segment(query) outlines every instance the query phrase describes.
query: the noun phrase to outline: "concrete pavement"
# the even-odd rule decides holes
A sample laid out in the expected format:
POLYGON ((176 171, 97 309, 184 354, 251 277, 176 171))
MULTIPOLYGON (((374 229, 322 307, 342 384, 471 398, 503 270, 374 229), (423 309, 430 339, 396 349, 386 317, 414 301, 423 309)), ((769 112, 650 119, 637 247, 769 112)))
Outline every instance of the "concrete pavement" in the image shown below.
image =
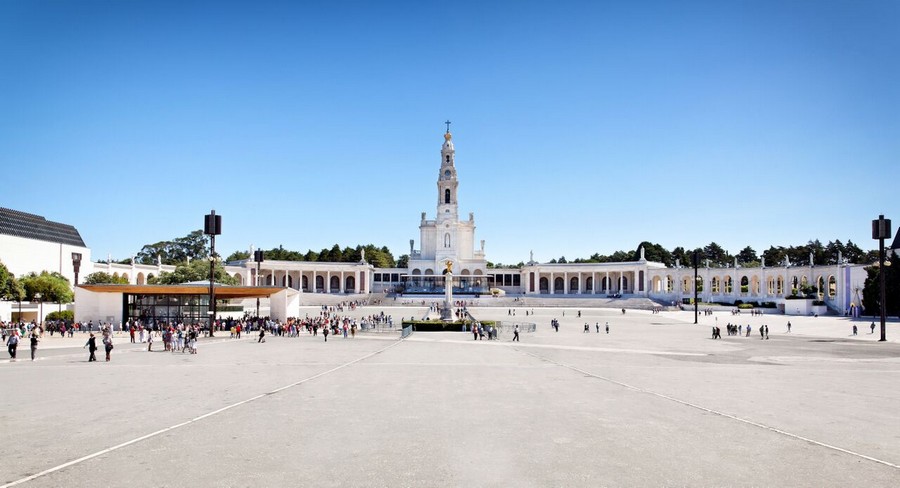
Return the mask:
MULTIPOLYGON (((522 334, 522 342, 473 340, 463 333, 417 333, 404 342, 384 334, 364 334, 354 339, 312 337, 227 340, 201 341, 199 355, 151 353, 118 340, 112 363, 86 363, 76 347, 53 349, 44 360, 0 364, 4 393, 0 399, 0 424, 9 443, 0 466, 0 485, 24 480, 19 486, 450 486, 894 486, 900 483, 900 428, 895 421, 900 395, 894 386, 900 369, 900 345, 864 336, 849 338, 846 320, 827 317, 792 319, 792 334, 783 333, 778 321, 787 317, 736 317, 742 324, 769 321, 771 339, 728 337, 710 340, 710 316, 695 327, 692 314, 582 309, 581 319, 574 310, 538 309, 526 318, 518 308, 515 319, 538 323, 537 333, 522 334), (548 326, 554 316, 563 323, 558 334, 548 326), (584 321, 591 324, 591 334, 582 333, 584 321)), ((508 320, 507 309, 475 309, 478 318, 508 320)), ((368 315, 391 307, 364 307, 351 314, 368 315)), ((733 317, 718 315, 721 328, 733 317)))

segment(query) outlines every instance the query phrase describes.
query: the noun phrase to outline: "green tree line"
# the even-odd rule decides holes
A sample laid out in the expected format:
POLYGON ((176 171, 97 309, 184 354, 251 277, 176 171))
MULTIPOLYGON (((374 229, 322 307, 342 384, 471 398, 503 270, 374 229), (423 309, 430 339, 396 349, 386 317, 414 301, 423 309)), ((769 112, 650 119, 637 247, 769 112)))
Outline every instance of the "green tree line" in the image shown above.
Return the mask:
POLYGON ((831 241, 824 245, 818 239, 810 241, 803 245, 791 246, 771 246, 760 255, 751 246, 746 246, 736 254, 732 254, 714 241, 703 247, 692 249, 679 246, 670 251, 660 244, 643 241, 633 250, 621 250, 608 255, 596 253, 587 258, 579 258, 569 261, 564 256, 557 259, 552 259, 549 263, 597 263, 637 261, 640 257, 640 250, 643 246, 645 257, 648 261, 660 262, 672 267, 677 262, 684 266, 690 266, 693 253, 697 251, 701 266, 720 267, 733 266, 736 258, 739 265, 746 267, 760 267, 764 258, 767 266, 781 266, 788 260, 791 264, 808 265, 836 265, 839 251, 844 261, 853 264, 867 264, 877 260, 877 251, 864 251, 849 239, 846 244, 839 240, 831 241), (812 263, 809 262, 812 253, 812 263))

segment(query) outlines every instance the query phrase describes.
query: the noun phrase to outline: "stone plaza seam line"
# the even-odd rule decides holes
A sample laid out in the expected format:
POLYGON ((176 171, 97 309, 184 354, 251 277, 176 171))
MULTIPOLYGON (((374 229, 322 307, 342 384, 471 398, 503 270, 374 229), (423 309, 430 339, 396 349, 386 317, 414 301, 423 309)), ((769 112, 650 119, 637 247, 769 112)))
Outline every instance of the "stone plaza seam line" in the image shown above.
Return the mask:
POLYGON ((7 488, 22 484, 94 458, 176 429, 189 425, 231 409, 280 392, 307 382, 314 380, 323 376, 360 362, 383 352, 403 342, 401 339, 378 350, 351 361, 342 364, 331 369, 290 384, 252 397, 207 413, 186 421, 119 444, 82 457, 45 470, 40 472, 0 486, 0 488, 7 488))
POLYGON ((654 396, 705 412, 736 421, 791 438, 863 459, 889 467, 900 470, 900 465, 895 464, 833 445, 822 442, 747 419, 706 407, 650 390, 634 386, 567 364, 563 363, 529 352, 513 349, 540 360, 598 379, 617 385, 636 392, 654 396))

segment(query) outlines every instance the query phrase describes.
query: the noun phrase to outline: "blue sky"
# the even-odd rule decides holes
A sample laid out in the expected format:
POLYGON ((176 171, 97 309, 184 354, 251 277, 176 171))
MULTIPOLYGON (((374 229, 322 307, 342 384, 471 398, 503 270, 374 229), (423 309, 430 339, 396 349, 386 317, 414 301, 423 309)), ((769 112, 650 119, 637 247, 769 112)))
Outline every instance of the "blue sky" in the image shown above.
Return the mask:
POLYGON ((126 258, 148 243, 181 236, 202 226, 202 217, 213 208, 223 216, 224 234, 217 239, 218 251, 277 246, 301 250, 369 243, 388 246, 397 256, 408 251, 408 239, 417 239, 420 211, 433 216, 444 119, 453 120, 461 215, 476 212, 476 239, 485 239, 488 260, 506 263, 525 261, 531 249, 539 261, 632 249, 644 239, 672 248, 702 246, 714 240, 730 251, 841 238, 871 249, 870 220, 883 213, 900 225, 896 190, 900 167, 900 6, 898 2, 254 2, 8 1, 0 3, 0 150, 5 183, 0 204, 77 226, 96 258, 126 258))

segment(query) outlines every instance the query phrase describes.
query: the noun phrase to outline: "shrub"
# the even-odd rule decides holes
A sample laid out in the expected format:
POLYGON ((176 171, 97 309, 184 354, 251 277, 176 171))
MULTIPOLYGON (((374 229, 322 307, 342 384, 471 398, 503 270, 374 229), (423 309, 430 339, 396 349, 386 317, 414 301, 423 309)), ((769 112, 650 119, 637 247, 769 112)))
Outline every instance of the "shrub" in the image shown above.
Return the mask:
MULTIPOLYGON (((406 320, 402 322, 402 326, 405 327, 412 325, 416 332, 428 332, 441 331, 458 332, 462 331, 462 326, 471 324, 473 321, 462 321, 444 322, 439 320, 413 321, 406 320)), ((495 321, 480 321, 483 326, 495 325, 495 321)))
POLYGON ((742 309, 753 309, 754 307, 754 305, 752 304, 746 303, 742 303, 737 305, 737 308, 742 309))
POLYGON ((66 310, 64 311, 55 311, 50 313, 46 315, 46 320, 51 321, 63 320, 70 322, 74 320, 74 312, 70 310, 66 310))

